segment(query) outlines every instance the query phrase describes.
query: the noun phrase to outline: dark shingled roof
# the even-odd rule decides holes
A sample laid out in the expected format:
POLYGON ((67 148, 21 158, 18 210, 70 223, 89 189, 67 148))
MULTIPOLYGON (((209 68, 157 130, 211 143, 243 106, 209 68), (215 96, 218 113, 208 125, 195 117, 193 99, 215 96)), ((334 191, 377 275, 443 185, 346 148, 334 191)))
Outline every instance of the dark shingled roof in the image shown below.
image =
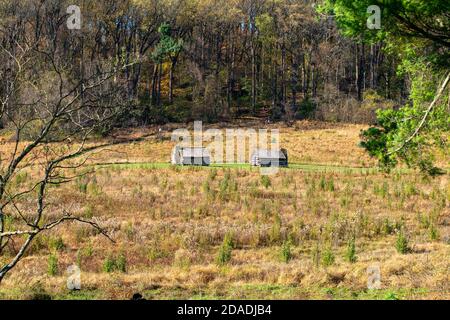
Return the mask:
POLYGON ((210 156, 210 154, 208 150, 204 148, 182 148, 182 155, 183 157, 192 158, 209 158, 210 156))
POLYGON ((280 150, 274 150, 258 149, 252 154, 252 158, 255 157, 257 157, 261 159, 283 159, 283 160, 287 159, 285 154, 280 150))

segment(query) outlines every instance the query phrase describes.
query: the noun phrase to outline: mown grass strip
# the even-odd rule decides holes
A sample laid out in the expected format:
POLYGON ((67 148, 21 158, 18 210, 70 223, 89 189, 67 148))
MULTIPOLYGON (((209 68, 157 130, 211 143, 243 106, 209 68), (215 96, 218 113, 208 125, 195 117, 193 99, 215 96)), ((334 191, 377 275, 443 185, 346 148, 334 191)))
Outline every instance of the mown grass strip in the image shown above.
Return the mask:
MULTIPOLYGON (((120 162, 118 163, 98 163, 93 165, 94 167, 101 168, 109 167, 115 169, 156 169, 179 168, 179 170, 196 168, 200 170, 203 169, 216 169, 221 168, 228 169, 259 170, 260 168, 251 166, 250 164, 214 164, 208 167, 194 166, 174 166, 169 163, 161 163, 139 162, 134 163, 126 162, 120 162)), ((310 172, 336 172, 343 173, 347 172, 354 173, 374 173, 378 172, 378 168, 374 167, 372 168, 337 166, 321 164, 299 164, 293 163, 287 168, 280 168, 280 170, 296 170, 310 172)))

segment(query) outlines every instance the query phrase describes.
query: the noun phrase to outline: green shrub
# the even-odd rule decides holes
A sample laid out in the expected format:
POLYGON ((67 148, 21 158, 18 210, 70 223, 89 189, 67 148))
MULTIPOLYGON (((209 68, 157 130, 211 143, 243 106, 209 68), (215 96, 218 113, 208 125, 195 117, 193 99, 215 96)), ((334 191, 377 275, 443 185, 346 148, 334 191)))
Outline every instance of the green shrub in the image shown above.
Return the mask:
POLYGON ((124 254, 120 254, 119 257, 117 257, 115 265, 117 271, 124 273, 127 271, 127 263, 126 258, 124 254))
POLYGON ((407 198, 408 196, 408 198, 418 194, 418 192, 415 185, 410 182, 404 186, 404 193, 407 198))
POLYGON ((210 183, 208 179, 207 181, 204 182, 202 186, 203 192, 203 193, 208 195, 210 193, 211 189, 210 183))
POLYGON ((283 243, 281 253, 281 258, 283 262, 288 263, 292 258, 291 246, 291 242, 289 241, 287 241, 283 243))
POLYGON ((214 181, 217 176, 217 171, 218 170, 214 169, 210 171, 208 176, 208 180, 210 181, 214 181))
POLYGON ((326 188, 326 180, 324 176, 322 176, 319 184, 320 188, 320 189, 324 191, 326 188))
POLYGON ((396 242, 395 246, 398 253, 402 254, 406 254, 410 251, 408 239, 403 230, 399 230, 401 231, 398 233, 396 242))
POLYGON ((77 252, 76 261, 77 259, 77 265, 81 268, 83 261, 83 259, 87 258, 92 257, 93 253, 93 249, 92 244, 88 244, 86 247, 82 248, 80 248, 77 252))
POLYGON ((305 98, 300 104, 295 114, 295 118, 299 120, 303 120, 308 118, 313 115, 317 107, 316 103, 308 98, 305 98))
POLYGON ((335 187, 333 178, 332 177, 328 180, 327 185, 327 191, 333 192, 335 191, 335 187))
POLYGON ((382 227, 382 231, 384 235, 390 235, 394 232, 395 228, 391 223, 388 218, 386 218, 383 223, 382 227))
POLYGON ((335 187, 333 177, 329 177, 331 178, 327 180, 325 176, 322 176, 320 182, 319 181, 319 186, 322 191, 328 191, 333 192, 335 191, 335 187))
POLYGON ((166 256, 164 252, 159 248, 156 245, 149 248, 147 256, 148 260, 153 263, 159 259, 160 259, 166 256))
POLYGON ((88 205, 84 211, 83 213, 83 217, 87 219, 92 219, 94 215, 94 207, 92 205, 88 205))
POLYGON ((347 261, 351 263, 355 263, 357 261, 356 250, 355 240, 353 237, 348 243, 347 247, 346 256, 347 261))
POLYGON ((58 259, 56 255, 52 254, 51 254, 48 259, 48 266, 47 270, 49 275, 52 276, 56 276, 58 273, 58 259))
POLYGON ((219 197, 221 200, 225 200, 229 199, 230 188, 231 184, 231 176, 230 172, 227 171, 225 174, 224 179, 220 182, 219 187, 219 197))
POLYGON ((94 196, 98 196, 100 195, 102 191, 100 186, 98 184, 96 177, 93 177, 93 178, 90 183, 86 186, 86 192, 91 195, 94 196))
POLYGON ((275 244, 276 243, 280 243, 281 237, 281 232, 282 222, 281 217, 277 214, 274 219, 275 220, 270 231, 269 236, 270 242, 275 244))
POLYGON ((133 241, 135 237, 136 232, 134 227, 132 223, 133 222, 128 222, 124 227, 124 233, 126 234, 127 238, 129 241, 133 241))
POLYGON ((386 198, 389 194, 389 185, 385 180, 381 186, 375 185, 374 188, 374 194, 379 196, 383 198, 386 198))
POLYGON ((435 241, 439 239, 439 233, 436 227, 435 228, 435 224, 431 224, 429 228, 430 235, 430 239, 433 241, 435 241))
POLYGON ((65 245, 62 238, 61 237, 58 237, 54 238, 50 238, 49 241, 48 245, 50 250, 55 251, 60 251, 64 250, 65 246, 65 245))
POLYGON ((107 273, 111 273, 114 272, 115 266, 115 262, 113 258, 114 257, 108 256, 105 260, 103 264, 103 271, 107 273))
POLYGON ((49 241, 49 248, 54 251, 63 251, 66 246, 64 243, 63 239, 61 237, 57 237, 55 238, 51 238, 49 241))
POLYGON ((124 273, 127 271, 126 268, 126 263, 127 265, 125 254, 121 254, 117 257, 112 256, 114 255, 109 255, 105 260, 103 264, 103 271, 107 273, 117 272, 121 272, 124 273))
POLYGON ((78 178, 76 182, 76 186, 79 192, 80 191, 82 193, 87 194, 87 192, 89 181, 87 177, 86 176, 82 176, 78 178))
POLYGON ((335 261, 335 256, 331 248, 332 247, 329 247, 325 249, 322 254, 322 264, 325 268, 326 267, 333 265, 335 261))
POLYGON ((262 176, 261 177, 261 182, 263 186, 267 189, 271 186, 271 181, 269 177, 265 175, 264 175, 262 176))
POLYGON ((232 235, 228 233, 229 234, 226 234, 222 244, 219 249, 219 252, 216 261, 219 266, 221 266, 225 265, 229 263, 232 257, 232 251, 234 246, 232 238, 232 235))
POLYGON ((320 259, 320 252, 319 243, 316 243, 316 244, 312 251, 312 257, 313 263, 317 268, 319 267, 320 259))

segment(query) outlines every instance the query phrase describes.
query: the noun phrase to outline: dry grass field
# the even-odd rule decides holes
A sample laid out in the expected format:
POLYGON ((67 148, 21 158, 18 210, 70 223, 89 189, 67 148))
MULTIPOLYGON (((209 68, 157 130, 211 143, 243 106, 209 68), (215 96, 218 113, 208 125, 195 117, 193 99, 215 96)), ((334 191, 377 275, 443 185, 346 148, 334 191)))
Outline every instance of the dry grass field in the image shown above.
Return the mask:
MULTIPOLYGON (((291 127, 281 128, 281 145, 289 150, 292 167, 280 171, 276 176, 262 177, 259 170, 240 166, 201 168, 171 166, 167 164, 173 144, 170 140, 171 126, 165 127, 163 136, 154 137, 155 128, 115 133, 115 141, 135 136, 137 142, 110 146, 89 161, 94 173, 52 190, 48 212, 49 218, 64 208, 80 216, 94 220, 107 229, 115 244, 88 227, 73 223, 61 226, 54 232, 38 238, 27 255, 0 286, 0 299, 31 299, 49 296, 55 299, 128 299, 137 291, 148 299, 384 299, 450 299, 450 185, 449 174, 432 179, 415 172, 402 169, 387 175, 377 170, 374 162, 358 147, 359 135, 362 126, 300 122, 291 127), (71 292, 66 288, 67 268, 75 263, 81 268, 82 291, 71 292), (381 271, 381 290, 367 290, 368 267, 378 265, 381 271)), ((11 147, 6 134, 0 140, 0 151, 6 153, 11 147)), ((13 255, 15 248, 13 243, 4 254, 13 255)), ((16 182, 19 187, 29 182, 23 177, 16 182)), ((23 199, 23 206, 33 205, 30 199, 23 199)), ((32 167, 26 173, 30 177, 37 173, 32 167)), ((440 161, 448 167, 448 158, 440 161)))

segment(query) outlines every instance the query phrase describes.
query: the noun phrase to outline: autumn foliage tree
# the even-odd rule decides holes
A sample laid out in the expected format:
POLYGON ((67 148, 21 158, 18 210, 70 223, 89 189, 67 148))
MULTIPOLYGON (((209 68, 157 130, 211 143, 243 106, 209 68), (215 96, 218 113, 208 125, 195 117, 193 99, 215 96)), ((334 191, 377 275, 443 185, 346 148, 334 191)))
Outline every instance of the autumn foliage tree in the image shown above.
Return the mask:
POLYGON ((450 126, 450 114, 449 110, 450 96, 448 88, 450 80, 450 44, 448 36, 450 32, 449 1, 364 1, 330 0, 325 2, 325 9, 334 14, 339 25, 347 36, 359 36, 366 42, 381 41, 386 42, 386 50, 391 54, 402 57, 397 72, 404 76, 408 85, 409 98, 405 105, 398 110, 379 110, 378 115, 378 125, 362 133, 362 145, 373 156, 377 157, 384 168, 389 169, 403 160, 407 165, 417 167, 430 174, 437 174, 441 172, 432 162, 436 149, 441 149, 448 154, 448 137, 450 126), (374 4, 378 5, 382 13, 383 27, 379 30, 368 30, 364 28, 369 13, 365 13, 361 10, 374 4))

